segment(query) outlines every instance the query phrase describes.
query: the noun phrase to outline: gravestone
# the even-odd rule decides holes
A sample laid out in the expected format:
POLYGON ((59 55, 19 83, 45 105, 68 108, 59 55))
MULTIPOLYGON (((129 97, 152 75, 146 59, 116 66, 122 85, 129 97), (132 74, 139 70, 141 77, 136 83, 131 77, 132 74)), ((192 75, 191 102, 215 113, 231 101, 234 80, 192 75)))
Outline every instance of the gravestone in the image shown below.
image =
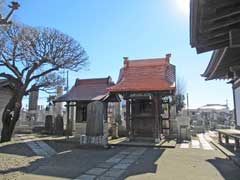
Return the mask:
POLYGON ((89 103, 87 107, 87 120, 86 135, 89 136, 95 137, 98 136, 103 136, 104 133, 103 132, 104 114, 104 107, 103 103, 102 103, 98 101, 94 101, 96 102, 89 103))
POLYGON ((55 134, 58 135, 63 135, 64 134, 64 130, 63 117, 60 115, 58 115, 55 119, 55 134))
POLYGON ((47 115, 45 118, 45 129, 46 133, 50 133, 48 134, 52 133, 53 129, 53 116, 51 115, 47 115))

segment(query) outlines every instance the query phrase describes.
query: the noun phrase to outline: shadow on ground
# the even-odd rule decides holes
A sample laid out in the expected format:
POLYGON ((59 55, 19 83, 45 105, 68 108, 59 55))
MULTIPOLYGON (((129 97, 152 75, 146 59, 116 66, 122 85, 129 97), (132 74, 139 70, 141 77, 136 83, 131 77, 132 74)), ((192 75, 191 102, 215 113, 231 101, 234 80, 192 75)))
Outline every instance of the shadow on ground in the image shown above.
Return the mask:
MULTIPOLYGON (((6 168, 0 168, 0 174, 2 175, 11 173, 20 172, 25 175, 20 176, 16 179, 33 179, 37 176, 42 176, 60 178, 76 178, 82 173, 93 167, 98 166, 96 165, 103 162, 107 159, 113 156, 124 148, 123 147, 106 149, 99 147, 95 147, 91 146, 87 147, 83 147, 74 143, 65 143, 61 140, 50 140, 45 142, 47 143, 57 151, 57 154, 49 158, 44 158, 30 159, 37 156, 29 149, 25 143, 8 144, 0 148, 0 160, 2 164, 1 156, 6 158, 6 156, 13 157, 12 159, 18 160, 17 159, 23 160, 32 159, 22 165, 18 165, 17 167, 11 166, 6 166, 6 168)), ((11 163, 15 164, 15 161, 11 163)), ((8 162, 5 158, 6 163, 8 162)))
POLYGON ((15 142, 17 143, 13 143, 7 144, 9 143, 4 144, 0 144, 1 145, 0 148, 0 153, 10 154, 22 156, 31 157, 35 155, 34 153, 25 143, 21 142, 15 142))
POLYGON ((128 177, 134 176, 147 174, 149 173, 156 174, 158 165, 156 162, 160 159, 163 154, 165 150, 166 149, 160 148, 148 148, 144 155, 142 156, 135 162, 131 165, 131 169, 127 172, 125 174, 121 179, 125 179, 128 177))
POLYGON ((234 162, 228 159, 220 158, 216 157, 215 159, 211 159, 207 160, 211 165, 213 165, 222 176, 225 180, 239 180, 240 174, 239 168, 233 163, 234 162))

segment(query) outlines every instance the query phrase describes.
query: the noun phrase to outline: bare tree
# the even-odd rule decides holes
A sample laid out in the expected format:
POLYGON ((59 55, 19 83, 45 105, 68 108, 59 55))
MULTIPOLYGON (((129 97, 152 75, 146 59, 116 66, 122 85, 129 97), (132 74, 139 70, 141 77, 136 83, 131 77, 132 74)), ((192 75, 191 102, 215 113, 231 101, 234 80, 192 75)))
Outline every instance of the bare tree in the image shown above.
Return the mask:
POLYGON ((176 87, 176 111, 178 112, 182 110, 183 107, 184 109, 185 104, 184 99, 185 101, 186 88, 186 84, 185 80, 181 77, 178 76, 177 78, 176 87))
POLYGON ((81 47, 79 43, 72 38, 54 29, 46 28, 38 29, 21 25, 14 24, 7 27, 2 27, 0 30, 0 66, 2 66, 0 73, 0 77, 5 78, 10 82, 13 88, 13 95, 4 110, 2 118, 3 126, 1 137, 1 142, 10 141, 15 125, 19 118, 23 97, 27 95, 32 91, 41 90, 50 90, 61 83, 62 79, 59 73, 61 69, 67 69, 75 71, 79 70, 87 65, 88 59, 85 50, 81 47))

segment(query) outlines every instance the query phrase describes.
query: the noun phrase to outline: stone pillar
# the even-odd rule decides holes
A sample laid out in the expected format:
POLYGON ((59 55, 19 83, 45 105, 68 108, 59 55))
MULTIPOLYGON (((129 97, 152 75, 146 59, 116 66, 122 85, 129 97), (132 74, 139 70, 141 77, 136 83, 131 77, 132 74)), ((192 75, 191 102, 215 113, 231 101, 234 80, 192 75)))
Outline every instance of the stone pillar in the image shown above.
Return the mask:
POLYGON ((29 111, 32 110, 37 110, 38 103, 39 91, 32 91, 31 93, 30 91, 29 100, 29 111))
POLYGON ((118 135, 118 127, 119 119, 121 122, 120 109, 120 104, 118 103, 114 103, 113 114, 112 130, 112 138, 116 138, 120 137, 118 135))
POLYGON ((30 125, 32 128, 37 120, 38 116, 37 112, 38 108, 38 103, 39 91, 32 91, 31 93, 30 91, 29 100, 29 111, 30 121, 30 125))
MULTIPOLYGON (((55 106, 57 107, 55 107, 56 113, 55 111, 56 115, 61 115, 62 117, 63 113, 63 102, 57 102, 55 106)), ((57 86, 57 94, 56 98, 57 98, 63 95, 63 86, 57 86)))

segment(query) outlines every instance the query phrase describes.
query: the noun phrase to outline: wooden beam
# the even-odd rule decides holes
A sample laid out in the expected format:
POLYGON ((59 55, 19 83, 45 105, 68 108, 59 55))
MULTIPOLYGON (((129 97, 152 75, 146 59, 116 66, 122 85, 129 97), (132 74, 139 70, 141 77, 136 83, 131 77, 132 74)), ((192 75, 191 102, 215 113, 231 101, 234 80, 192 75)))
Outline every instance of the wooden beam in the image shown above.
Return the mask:
POLYGON ((204 47, 204 45, 197 47, 196 46, 197 52, 197 53, 201 53, 206 52, 212 50, 221 49, 219 48, 227 47, 229 44, 229 42, 225 42, 225 43, 210 45, 212 46, 205 45, 204 47))
POLYGON ((215 47, 216 45, 223 44, 226 46, 229 46, 230 43, 228 37, 227 39, 221 38, 223 39, 217 39, 205 41, 202 41, 200 42, 198 47, 207 47, 205 46, 211 47, 211 46, 215 47))
POLYGON ((221 14, 214 14, 211 16, 207 16, 203 18, 205 20, 210 23, 211 22, 221 21, 225 21, 225 20, 230 18, 233 17, 239 16, 240 12, 240 7, 235 7, 237 8, 233 11, 234 10, 222 11, 221 14))
POLYGON ((234 18, 233 17, 224 21, 216 22, 212 22, 210 23, 206 21, 202 21, 204 22, 200 24, 199 31, 201 33, 206 33, 213 32, 219 30, 220 32, 229 31, 236 28, 236 29, 239 28, 240 20, 240 16, 234 18))
POLYGON ((228 40, 227 41, 229 40, 229 34, 227 31, 226 33, 218 34, 215 35, 211 34, 213 36, 207 35, 209 34, 199 36, 199 40, 198 43, 199 45, 203 44, 207 44, 213 42, 217 42, 221 41, 220 42, 228 40))
POLYGON ((214 10, 215 9, 220 9, 232 6, 236 4, 237 3, 239 3, 239 0, 200 0, 203 1, 203 5, 202 8, 204 9, 206 8, 214 10))

